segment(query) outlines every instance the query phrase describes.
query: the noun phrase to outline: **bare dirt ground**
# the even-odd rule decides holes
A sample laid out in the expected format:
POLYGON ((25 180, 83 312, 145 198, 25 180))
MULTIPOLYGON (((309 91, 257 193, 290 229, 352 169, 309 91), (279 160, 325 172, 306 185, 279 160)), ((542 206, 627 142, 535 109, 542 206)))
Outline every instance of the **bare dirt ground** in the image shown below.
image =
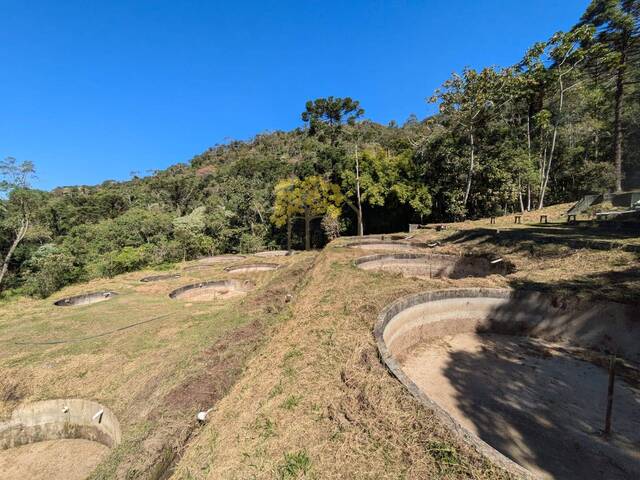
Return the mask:
POLYGON ((0 479, 5 480, 84 480, 109 452, 107 447, 99 443, 81 439, 67 439, 39 442, 8 450, 0 451, 0 479))
POLYGON ((607 441, 600 433, 603 428, 608 377, 606 370, 562 353, 552 345, 524 338, 498 335, 461 334, 443 338, 414 352, 405 359, 403 369, 417 385, 465 427, 509 457, 544 478, 583 479, 623 479, 640 478, 640 391, 620 380, 616 381, 613 416, 613 436, 607 441))

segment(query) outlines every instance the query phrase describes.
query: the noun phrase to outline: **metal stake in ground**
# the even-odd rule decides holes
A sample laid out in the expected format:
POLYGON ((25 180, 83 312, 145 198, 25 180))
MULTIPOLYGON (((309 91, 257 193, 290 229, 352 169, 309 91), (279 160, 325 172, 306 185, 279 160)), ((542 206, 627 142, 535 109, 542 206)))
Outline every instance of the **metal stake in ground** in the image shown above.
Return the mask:
POLYGON ((606 413, 604 435, 607 436, 611 433, 611 422, 612 410, 614 387, 615 375, 616 355, 612 355, 610 358, 609 371, 608 391, 607 398, 606 413))

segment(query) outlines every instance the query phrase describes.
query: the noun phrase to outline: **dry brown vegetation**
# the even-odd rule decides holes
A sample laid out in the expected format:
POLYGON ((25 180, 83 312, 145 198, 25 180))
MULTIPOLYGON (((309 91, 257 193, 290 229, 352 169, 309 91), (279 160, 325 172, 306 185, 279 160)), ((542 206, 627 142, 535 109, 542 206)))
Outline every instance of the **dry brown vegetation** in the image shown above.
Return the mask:
POLYGON ((555 296, 602 297, 627 302, 640 298, 639 254, 625 249, 625 245, 639 243, 637 234, 614 233, 587 226, 568 226, 562 215, 567 205, 545 209, 550 225, 538 225, 538 212, 525 216, 523 225, 513 225, 513 216, 498 218, 494 226, 488 220, 451 224, 445 231, 420 230, 413 240, 442 242, 435 253, 478 253, 502 256, 515 264, 517 271, 511 275, 454 280, 406 278, 398 274, 362 271, 353 266, 353 259, 371 252, 339 247, 339 239, 320 253, 278 258, 287 268, 259 274, 258 287, 246 296, 223 302, 190 303, 166 298, 171 289, 201 279, 230 278, 219 265, 208 270, 185 272, 182 278, 154 284, 140 284, 137 280, 150 272, 142 272, 67 289, 55 298, 87 291, 112 288, 122 294, 107 302, 76 309, 55 309, 50 301, 14 300, 2 305, 0 368, 0 415, 6 416, 17 404, 39 399, 70 396, 95 399, 112 408, 124 426, 124 442, 94 471, 93 478, 139 478, 212 479, 323 478, 387 479, 458 478, 497 479, 509 476, 457 439, 389 374, 380 361, 371 330, 381 309, 396 298, 421 290, 479 286, 493 286, 550 290, 555 296), (60 345, 15 345, 19 342, 55 338, 77 338, 168 313, 164 318, 104 337, 60 345), (195 424, 195 411, 215 405, 202 429, 195 424))
MULTIPOLYGON (((599 250, 567 246, 563 235, 551 236, 549 242, 537 242, 537 226, 530 224, 537 212, 513 229, 519 236, 504 242, 492 241, 507 230, 513 217, 499 218, 491 233, 483 231, 488 221, 453 224, 446 231, 424 230, 414 240, 440 240, 443 244, 435 251, 445 253, 487 253, 503 256, 515 263, 518 272, 507 277, 425 280, 404 278, 400 275, 359 271, 352 265, 352 260, 369 252, 331 247, 320 254, 306 284, 295 299, 291 318, 277 327, 268 342, 250 362, 242 378, 209 416, 208 424, 188 448, 174 475, 175 479, 306 478, 507 478, 507 474, 483 460, 475 451, 460 443, 385 370, 378 357, 371 331, 378 313, 386 304, 403 295, 421 290, 476 286, 511 286, 515 288, 550 288, 557 295, 605 296, 624 301, 634 300, 624 292, 639 289, 636 280, 619 283, 609 281, 609 276, 637 266, 637 254, 622 250, 620 241, 605 235, 605 241, 615 242, 611 249, 599 250)), ((567 205, 544 210, 559 229, 565 223, 560 216, 567 205)), ((599 238, 599 232, 585 232, 599 238)))
POLYGON ((242 298, 194 304, 169 298, 168 293, 178 286, 202 280, 230 278, 221 265, 195 272, 184 272, 181 278, 155 283, 143 284, 138 280, 150 272, 140 272, 69 288, 44 301, 18 299, 1 304, 0 337, 0 419, 4 420, 17 405, 43 399, 71 397, 93 399, 109 407, 119 419, 123 432, 123 443, 111 453, 93 474, 93 478, 161 478, 175 459, 175 455, 196 429, 195 415, 199 409, 209 408, 226 393, 241 373, 245 363, 263 340, 266 329, 289 314, 284 292, 293 292, 312 261, 313 254, 280 259, 288 267, 280 271, 256 274, 257 288, 242 298), (120 294, 108 301, 77 307, 55 307, 52 300, 85 292, 113 289, 120 294))

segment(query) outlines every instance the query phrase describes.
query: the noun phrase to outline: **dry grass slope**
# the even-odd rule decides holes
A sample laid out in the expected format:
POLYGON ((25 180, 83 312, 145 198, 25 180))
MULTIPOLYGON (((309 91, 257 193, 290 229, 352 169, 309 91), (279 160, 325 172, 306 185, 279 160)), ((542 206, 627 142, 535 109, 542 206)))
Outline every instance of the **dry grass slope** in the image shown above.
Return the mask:
POLYGON ((0 335, 0 420, 4 420, 17 405, 43 399, 71 397, 93 399, 109 407, 119 419, 123 432, 123 441, 91 475, 97 479, 117 478, 136 479, 162 478, 196 428, 195 415, 198 410, 210 407, 226 393, 240 375, 247 359, 254 353, 269 328, 289 314, 286 294, 294 290, 311 263, 314 255, 300 255, 281 259, 289 267, 280 271, 260 273, 256 288, 244 297, 194 304, 169 298, 168 293, 178 286, 207 279, 230 278, 220 265, 202 271, 184 272, 181 278, 164 282, 144 284, 138 280, 152 272, 139 272, 71 287, 45 301, 18 299, 1 304, 0 335), (51 305, 54 299, 89 291, 114 290, 120 293, 109 301, 87 306, 62 308, 51 305), (65 339, 66 343, 38 344, 65 339))
POLYGON ((443 242, 437 253, 477 253, 503 256, 514 263, 518 272, 507 277, 419 280, 393 274, 358 271, 353 265, 354 258, 369 253, 330 246, 319 255, 305 284, 294 301, 291 319, 278 325, 267 343, 249 363, 243 377, 217 405, 206 426, 191 443, 174 474, 174 479, 283 479, 296 478, 337 479, 508 478, 507 474, 484 460, 475 451, 459 442, 381 366, 371 332, 378 313, 385 305, 401 296, 422 290, 474 286, 546 289, 556 296, 603 298, 636 303, 640 293, 638 254, 623 250, 625 244, 639 241, 637 235, 620 236, 585 226, 568 236, 563 215, 569 205, 545 208, 551 224, 540 228, 536 212, 524 217, 524 224, 511 226, 513 216, 501 218, 491 227, 488 220, 451 225, 446 231, 421 230, 414 240, 443 242), (578 247, 569 242, 586 238, 592 242, 608 242, 607 248, 578 247))

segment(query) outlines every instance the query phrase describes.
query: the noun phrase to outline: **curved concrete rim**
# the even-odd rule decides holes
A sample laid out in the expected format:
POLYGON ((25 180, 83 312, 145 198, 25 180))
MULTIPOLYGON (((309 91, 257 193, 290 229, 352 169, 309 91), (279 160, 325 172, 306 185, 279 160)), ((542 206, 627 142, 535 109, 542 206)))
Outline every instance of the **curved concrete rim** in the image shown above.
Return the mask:
POLYGON ((257 257, 264 257, 268 258, 268 257, 291 256, 300 252, 293 250, 265 250, 252 254, 257 257))
POLYGON ((53 303, 56 306, 61 306, 65 307, 72 306, 79 306, 86 305, 103 301, 109 300, 119 293, 113 291, 101 291, 99 292, 94 292, 67 297, 58 300, 53 303))
POLYGON ((245 264, 230 266, 223 269, 229 273, 234 273, 258 271, 272 271, 281 268, 281 265, 276 263, 257 263, 253 264, 245 264))
POLYGON ((421 242, 414 242, 398 240, 387 240, 365 239, 360 241, 350 242, 344 244, 344 248, 360 248, 368 246, 375 247, 373 246, 379 245, 384 248, 385 246, 392 247, 398 247, 404 249, 415 249, 432 248, 438 245, 434 244, 430 244, 421 242))
POLYGON ((476 449, 491 461, 511 473, 527 479, 538 479, 535 475, 497 450, 464 427, 439 405, 428 397, 403 371, 400 364, 391 354, 384 339, 384 331, 387 325, 396 314, 412 305, 464 295, 471 297, 509 298, 513 296, 514 291, 510 289, 498 289, 473 288, 469 289, 450 289, 421 292, 403 297, 386 306, 379 314, 374 329, 374 336, 383 362, 395 377, 425 406, 434 411, 438 417, 456 436, 460 440, 476 449))
POLYGON ((141 278, 140 281, 141 282, 145 283, 158 281, 169 280, 179 278, 182 276, 178 273, 174 273, 176 274, 169 274, 153 275, 141 278))
MULTIPOLYGON (((538 478, 537 474, 527 469, 505 455, 471 431, 432 398, 428 384, 417 385, 412 378, 402 367, 403 357, 415 347, 443 336, 469 332, 536 338, 573 348, 607 356, 614 352, 620 358, 635 362, 640 361, 640 326, 637 322, 637 306, 613 302, 592 301, 568 297, 558 297, 533 290, 514 290, 502 288, 461 288, 420 292, 397 299, 380 312, 374 330, 374 334, 381 358, 395 377, 422 403, 434 412, 460 440, 475 448, 494 463, 512 473, 525 478, 538 478)), ((631 465, 624 458, 622 465, 631 465)))
POLYGON ((119 422, 111 410, 95 401, 82 399, 55 399, 35 402, 23 405, 14 410, 9 420, 0 423, 0 450, 11 448, 42 441, 80 438, 100 443, 112 449, 121 442, 121 432, 119 422))
POLYGON ((248 280, 243 281, 237 280, 216 280, 210 281, 200 282, 183 286, 169 293, 169 297, 173 299, 177 299, 185 292, 192 290, 200 289, 230 288, 243 292, 247 292, 253 288, 254 284, 248 280))

